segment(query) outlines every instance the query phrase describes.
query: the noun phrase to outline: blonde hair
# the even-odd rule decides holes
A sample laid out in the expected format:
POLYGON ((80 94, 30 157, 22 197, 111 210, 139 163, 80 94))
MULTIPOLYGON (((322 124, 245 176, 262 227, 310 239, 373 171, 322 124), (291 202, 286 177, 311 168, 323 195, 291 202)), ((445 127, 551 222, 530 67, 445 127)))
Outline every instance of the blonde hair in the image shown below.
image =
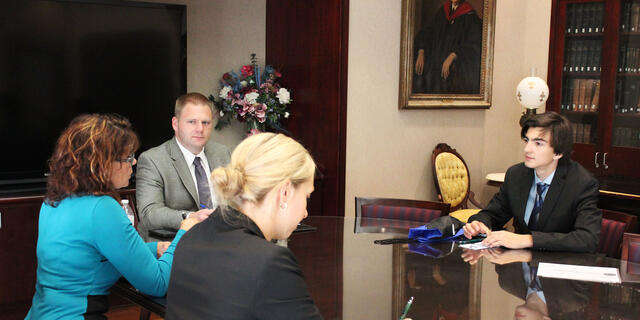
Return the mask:
POLYGON ((261 203, 267 193, 289 179, 295 188, 309 179, 313 179, 316 166, 309 152, 300 144, 294 140, 282 134, 266 133, 260 133, 247 138, 236 147, 232 154, 230 163, 225 167, 216 168, 211 175, 211 179, 220 207, 224 210, 230 207, 237 209, 241 208, 243 202, 261 203))

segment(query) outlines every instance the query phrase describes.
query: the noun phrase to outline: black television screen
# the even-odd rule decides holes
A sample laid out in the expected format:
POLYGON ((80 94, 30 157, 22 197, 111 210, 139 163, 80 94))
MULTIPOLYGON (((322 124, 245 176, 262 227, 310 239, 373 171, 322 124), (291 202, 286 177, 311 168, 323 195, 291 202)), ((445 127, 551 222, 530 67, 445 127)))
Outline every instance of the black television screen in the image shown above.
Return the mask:
POLYGON ((0 134, 2 153, 0 160, 0 193, 4 193, 44 187, 47 160, 51 155, 56 139, 72 118, 83 113, 119 113, 130 119, 141 137, 141 151, 159 144, 172 136, 170 122, 176 97, 186 91, 186 6, 123 1, 2 0, 0 13, 0 134))

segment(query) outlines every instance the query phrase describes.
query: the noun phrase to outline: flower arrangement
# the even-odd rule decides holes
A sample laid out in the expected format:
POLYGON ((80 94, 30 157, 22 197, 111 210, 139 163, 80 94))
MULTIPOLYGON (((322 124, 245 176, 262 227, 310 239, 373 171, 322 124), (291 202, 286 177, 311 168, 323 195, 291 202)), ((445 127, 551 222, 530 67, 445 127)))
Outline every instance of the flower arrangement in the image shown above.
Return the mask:
POLYGON ((217 99, 213 95, 209 96, 219 113, 220 117, 215 127, 218 131, 230 124, 231 119, 246 123, 250 135, 264 131, 268 128, 280 131, 285 131, 281 126, 281 119, 290 117, 286 107, 292 102, 289 90, 280 86, 279 82, 282 76, 280 72, 268 64, 262 73, 257 63, 256 55, 251 53, 251 64, 242 66, 239 75, 232 71, 225 73, 220 81, 221 87, 217 99))

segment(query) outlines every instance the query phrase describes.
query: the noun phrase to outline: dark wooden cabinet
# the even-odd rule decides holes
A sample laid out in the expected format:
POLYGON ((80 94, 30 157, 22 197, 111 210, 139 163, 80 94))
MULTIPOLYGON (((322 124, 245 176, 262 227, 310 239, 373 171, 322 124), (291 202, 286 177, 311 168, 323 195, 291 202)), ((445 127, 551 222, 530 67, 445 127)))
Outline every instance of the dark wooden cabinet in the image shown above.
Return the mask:
MULTIPOLYGON (((562 113, 571 120, 574 132, 574 148, 572 157, 596 175, 603 182, 609 181, 640 182, 640 0, 553 0, 552 8, 548 80, 551 94, 546 109, 562 113)), ((609 185, 625 185, 620 183, 603 183, 609 185)), ((623 193, 628 190, 615 190, 623 193)))
POLYGON ((24 318, 31 304, 31 300, 35 291, 36 269, 37 264, 36 255, 36 248, 38 224, 38 213, 43 200, 43 196, 0 198, 0 319, 17 319, 24 318))

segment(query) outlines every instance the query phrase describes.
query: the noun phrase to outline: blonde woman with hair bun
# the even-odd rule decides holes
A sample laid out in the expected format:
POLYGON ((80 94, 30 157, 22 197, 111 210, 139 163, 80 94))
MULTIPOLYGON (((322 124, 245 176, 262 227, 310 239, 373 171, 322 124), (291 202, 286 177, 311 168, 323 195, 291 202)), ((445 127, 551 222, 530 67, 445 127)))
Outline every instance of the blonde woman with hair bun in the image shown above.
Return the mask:
POLYGON ((215 169, 210 177, 220 207, 204 221, 191 229, 182 239, 176 251, 168 294, 166 319, 323 319, 309 294, 299 266, 293 254, 289 249, 275 245, 270 240, 288 238, 301 220, 307 216, 306 203, 314 189, 313 180, 316 166, 309 152, 296 141, 281 134, 261 133, 247 138, 236 147, 227 166, 215 169))

